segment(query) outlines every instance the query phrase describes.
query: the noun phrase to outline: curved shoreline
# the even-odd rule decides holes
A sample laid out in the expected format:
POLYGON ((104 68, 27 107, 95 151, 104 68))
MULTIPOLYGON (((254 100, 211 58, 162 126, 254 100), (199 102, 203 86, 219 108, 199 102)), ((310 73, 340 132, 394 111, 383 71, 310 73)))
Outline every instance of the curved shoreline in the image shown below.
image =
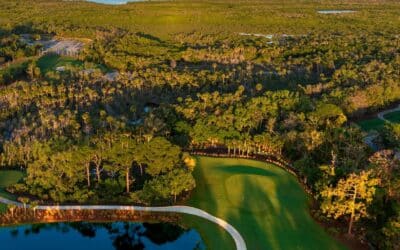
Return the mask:
MULTIPOLYGON (((148 207, 120 205, 40 205, 34 207, 35 210, 123 210, 130 211, 153 212, 161 212, 180 213, 192 215, 200 217, 212 222, 218 225, 224 229, 230 234, 234 241, 236 246, 236 250, 247 250, 246 244, 243 238, 239 232, 231 225, 229 223, 202 210, 197 208, 186 206, 175 206, 153 207, 148 207)), ((10 200, 0 197, 0 202, 9 205, 14 205, 21 208, 25 207, 22 203, 10 200)), ((29 205, 25 205, 26 208, 33 208, 29 205)))

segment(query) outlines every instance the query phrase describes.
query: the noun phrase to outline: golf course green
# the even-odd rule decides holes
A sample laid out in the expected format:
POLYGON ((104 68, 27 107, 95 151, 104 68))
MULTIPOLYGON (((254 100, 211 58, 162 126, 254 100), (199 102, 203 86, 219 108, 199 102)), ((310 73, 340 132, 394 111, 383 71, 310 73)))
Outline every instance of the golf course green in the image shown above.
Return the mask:
MULTIPOLYGON (((196 180, 197 186, 187 205, 197 207, 225 220, 237 229, 244 238, 248 249, 256 250, 261 249, 293 249, 316 250, 323 249, 332 250, 346 248, 328 235, 321 226, 316 223, 311 217, 308 210, 309 201, 307 195, 294 177, 282 169, 274 165, 256 161, 240 159, 197 157, 197 165, 194 173, 196 180)), ((186 224, 198 230, 209 249, 234 249, 233 241, 226 232, 211 225, 203 220, 187 216, 183 218, 186 224)))

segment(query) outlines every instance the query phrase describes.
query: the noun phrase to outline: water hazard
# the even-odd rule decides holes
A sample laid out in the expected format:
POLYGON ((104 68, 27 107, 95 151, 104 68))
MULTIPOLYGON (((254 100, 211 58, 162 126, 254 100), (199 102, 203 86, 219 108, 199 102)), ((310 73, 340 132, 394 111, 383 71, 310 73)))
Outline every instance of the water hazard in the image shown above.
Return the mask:
POLYGON ((76 222, 72 223, 61 223, 39 224, 26 225, 10 227, 0 227, 0 240, 2 250, 22 250, 26 249, 35 250, 86 250, 90 249, 103 250, 139 250, 143 249, 156 250, 195 250, 205 249, 204 243, 196 230, 192 229, 183 229, 182 227, 168 223, 144 223, 124 222, 102 223, 76 222))

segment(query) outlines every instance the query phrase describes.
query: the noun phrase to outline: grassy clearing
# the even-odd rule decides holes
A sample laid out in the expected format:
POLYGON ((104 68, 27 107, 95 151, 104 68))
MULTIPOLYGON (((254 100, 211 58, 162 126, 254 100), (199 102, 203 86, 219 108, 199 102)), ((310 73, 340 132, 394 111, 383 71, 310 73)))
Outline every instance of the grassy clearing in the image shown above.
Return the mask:
POLYGON ((63 67, 82 67, 83 63, 71 57, 60 56, 56 55, 50 54, 48 55, 42 56, 37 62, 38 67, 40 68, 41 72, 45 73, 50 71, 54 71, 57 67, 65 66, 63 67))
POLYGON ((89 69, 98 69, 102 71, 103 73, 108 71, 108 70, 105 66, 101 65, 94 64, 92 65, 87 65, 85 66, 84 62, 80 61, 75 58, 71 57, 55 55, 56 54, 47 54, 49 55, 42 56, 37 62, 37 64, 40 69, 42 73, 47 73, 47 72, 56 70, 57 67, 64 67, 68 68, 68 67, 81 69, 82 70, 86 68, 89 69))
POLYGON ((388 114, 387 114, 383 117, 391 122, 396 123, 400 123, 400 111, 396 111, 392 112, 388 114))
POLYGON ((367 132, 374 130, 379 131, 384 127, 385 123, 385 122, 377 118, 375 118, 373 119, 363 120, 358 122, 357 124, 361 127, 361 129, 367 132))
MULTIPOLYGON (((308 198, 293 176, 278 167, 261 162, 239 159, 219 159, 204 157, 199 157, 197 167, 194 173, 197 183, 197 187, 187 205, 200 208, 216 216, 226 220, 236 228, 243 236, 249 249, 305 249, 309 250, 316 249, 346 249, 328 235, 310 216, 308 210, 308 198)), ((234 242, 225 231, 212 227, 201 219, 196 219, 192 217, 184 217, 186 224, 197 229, 202 236, 209 249, 234 249, 234 242)))
POLYGON ((0 196, 1 196, 5 198, 12 199, 16 198, 14 196, 6 191, 6 188, 11 185, 18 183, 24 176, 24 173, 20 171, 14 170, 0 170, 0 196))

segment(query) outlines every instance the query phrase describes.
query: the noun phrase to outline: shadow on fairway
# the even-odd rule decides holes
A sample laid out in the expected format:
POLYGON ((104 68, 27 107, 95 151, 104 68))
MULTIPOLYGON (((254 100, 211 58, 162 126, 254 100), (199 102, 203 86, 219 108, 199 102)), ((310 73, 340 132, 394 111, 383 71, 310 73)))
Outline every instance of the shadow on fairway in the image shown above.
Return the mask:
MULTIPOLYGON (((237 229, 243 237, 249 250, 269 249, 284 250, 286 249, 315 250, 324 249, 331 250, 346 249, 328 235, 311 217, 308 210, 309 199, 295 178, 288 173, 281 169, 265 163, 247 160, 227 159, 198 157, 198 165, 194 173, 197 183, 197 187, 188 204, 202 209, 225 220, 237 229)), ((225 232, 213 229, 201 221, 196 221, 195 226, 210 249, 235 249, 231 239, 227 240, 225 232)))
MULTIPOLYGON (((208 180, 213 177, 207 175, 209 174, 207 170, 208 169, 197 167, 194 173, 196 180, 196 188, 192 195, 192 197, 187 205, 193 206, 202 209, 215 216, 219 214, 223 214, 223 208, 220 210, 218 199, 221 199, 223 194, 218 194, 212 190, 213 186, 208 180), (206 196, 206 199, 201 198, 206 196)), ((184 223, 188 226, 197 230, 206 245, 207 249, 235 249, 235 245, 233 240, 229 234, 222 228, 214 223, 198 217, 197 216, 183 215, 184 223)))
POLYGON ((250 166, 246 166, 244 169, 243 165, 233 165, 231 166, 224 166, 216 167, 215 170, 218 171, 224 172, 228 174, 237 174, 256 175, 268 177, 277 177, 277 175, 272 172, 265 169, 250 166))

